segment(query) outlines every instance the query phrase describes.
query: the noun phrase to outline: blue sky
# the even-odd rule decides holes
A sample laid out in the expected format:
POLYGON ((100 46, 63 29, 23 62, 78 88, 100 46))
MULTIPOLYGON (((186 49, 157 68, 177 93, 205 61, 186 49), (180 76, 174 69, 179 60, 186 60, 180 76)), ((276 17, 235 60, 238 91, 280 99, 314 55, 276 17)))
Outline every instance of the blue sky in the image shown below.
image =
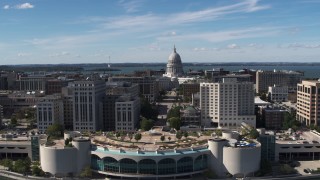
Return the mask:
POLYGON ((82 63, 102 63, 107 62, 110 55, 112 63, 125 62, 166 62, 175 44, 183 62, 259 62, 263 61, 278 62, 320 62, 320 0, 203 0, 199 1, 191 0, 76 0, 31 0, 27 1, 13 0, 0 0, 0 64, 33 64, 82 63))

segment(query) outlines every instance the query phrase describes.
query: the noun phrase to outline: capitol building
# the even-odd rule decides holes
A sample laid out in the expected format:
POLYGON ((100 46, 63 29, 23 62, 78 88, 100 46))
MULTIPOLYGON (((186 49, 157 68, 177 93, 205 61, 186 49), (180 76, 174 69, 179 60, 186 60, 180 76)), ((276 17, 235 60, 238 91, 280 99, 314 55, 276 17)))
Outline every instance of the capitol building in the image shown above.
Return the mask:
POLYGON ((165 77, 169 77, 171 78, 176 77, 181 77, 183 74, 183 70, 182 63, 180 55, 176 52, 176 50, 175 45, 173 51, 170 55, 168 59, 167 67, 166 70, 166 74, 164 74, 165 77))

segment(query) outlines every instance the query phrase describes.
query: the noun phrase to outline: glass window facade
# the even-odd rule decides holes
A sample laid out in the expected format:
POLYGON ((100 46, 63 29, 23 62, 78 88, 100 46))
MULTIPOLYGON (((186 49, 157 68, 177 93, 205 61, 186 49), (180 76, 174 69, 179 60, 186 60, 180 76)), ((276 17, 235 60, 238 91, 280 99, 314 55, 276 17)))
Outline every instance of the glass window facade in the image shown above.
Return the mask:
POLYGON ((155 161, 151 159, 144 159, 140 161, 139 162, 139 166, 138 164, 139 170, 139 174, 157 174, 157 165, 155 161))
POLYGON ((178 173, 191 172, 193 171, 193 159, 190 157, 185 157, 177 161, 177 169, 178 173))
POLYGON ((172 174, 176 173, 176 164, 175 160, 170 158, 165 158, 167 159, 163 159, 158 162, 158 173, 159 175, 172 174))
POLYGON ((194 171, 197 171, 202 170, 207 168, 207 156, 208 155, 204 154, 199 156, 195 159, 194 164, 194 171))
POLYGON ((101 160, 98 156, 93 154, 92 156, 91 154, 91 168, 95 170, 102 171, 104 171, 104 164, 103 160, 101 160))
POLYGON ((121 159, 120 162, 120 172, 123 173, 137 173, 137 164, 134 160, 126 158, 125 159, 121 159))
POLYGON ((120 164, 116 159, 109 157, 105 157, 104 159, 103 157, 104 165, 104 170, 108 172, 114 172, 119 173, 119 170, 120 164))

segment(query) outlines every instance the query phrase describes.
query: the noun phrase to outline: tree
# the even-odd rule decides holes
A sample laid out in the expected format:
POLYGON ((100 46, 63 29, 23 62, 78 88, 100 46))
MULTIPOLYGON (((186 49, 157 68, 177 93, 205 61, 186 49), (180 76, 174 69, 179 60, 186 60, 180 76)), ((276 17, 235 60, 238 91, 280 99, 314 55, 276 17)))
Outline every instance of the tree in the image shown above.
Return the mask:
POLYGON ((186 139, 189 135, 187 131, 186 130, 183 134, 183 135, 186 139))
POLYGON ((17 125, 17 121, 16 117, 12 117, 10 123, 11 121, 11 124, 12 126, 16 126, 17 125))
POLYGON ((121 135, 121 132, 117 131, 119 132, 116 132, 116 136, 117 140, 121 135))
POLYGON ((10 159, 3 159, 0 161, 0 165, 1 165, 8 168, 10 170, 12 170, 13 166, 13 161, 10 159))
POLYGON ((267 98, 266 93, 261 93, 260 98, 261 100, 266 101, 267 101, 267 98))
POLYGON ((142 136, 140 133, 136 133, 134 137, 137 142, 140 140, 141 140, 142 136))
POLYGON ((173 117, 175 117, 180 118, 180 109, 182 109, 182 107, 180 106, 174 106, 168 111, 167 118, 168 119, 169 119, 173 117))
POLYGON ((173 117, 169 119, 168 120, 170 124, 170 127, 172 128, 176 128, 174 129, 179 130, 181 125, 181 121, 179 117, 173 117))
POLYGON ((140 123, 140 128, 145 131, 146 131, 150 130, 153 126, 154 123, 153 120, 149 119, 150 120, 146 119, 148 118, 142 117, 142 119, 140 123))
POLYGON ((168 140, 169 141, 171 141, 171 137, 169 135, 168 140))
POLYGON ((130 141, 130 143, 133 138, 133 134, 132 133, 128 133, 128 137, 130 141))
POLYGON ((48 126, 47 130, 47 134, 52 137, 56 138, 61 137, 63 136, 63 132, 64 130, 62 125, 57 123, 53 123, 55 124, 48 126))
POLYGON ((259 137, 259 133, 256 129, 252 128, 249 132, 248 136, 250 137, 248 138, 255 139, 258 137, 259 137))
POLYGON ((148 100, 143 97, 141 97, 141 104, 140 115, 148 119, 153 119, 153 120, 157 119, 158 115, 159 114, 157 109, 150 104, 148 100))
POLYGON ((27 157, 26 159, 22 160, 20 159, 15 162, 13 166, 13 171, 17 172, 22 174, 30 171, 31 162, 30 158, 27 157))
POLYGON ((182 134, 179 130, 176 134, 176 138, 180 140, 182 138, 182 134))
POLYGON ((215 132, 216 136, 220 136, 218 137, 222 136, 222 130, 220 129, 215 129, 215 132))
POLYGON ((160 138, 161 141, 163 142, 165 140, 165 136, 163 134, 160 138))
POLYGON ((92 177, 92 171, 90 167, 91 166, 86 166, 82 171, 80 174, 80 177, 84 177, 88 178, 92 177))
POLYGON ((33 165, 31 168, 32 174, 34 176, 44 176, 45 174, 43 170, 38 166, 37 165, 33 165))

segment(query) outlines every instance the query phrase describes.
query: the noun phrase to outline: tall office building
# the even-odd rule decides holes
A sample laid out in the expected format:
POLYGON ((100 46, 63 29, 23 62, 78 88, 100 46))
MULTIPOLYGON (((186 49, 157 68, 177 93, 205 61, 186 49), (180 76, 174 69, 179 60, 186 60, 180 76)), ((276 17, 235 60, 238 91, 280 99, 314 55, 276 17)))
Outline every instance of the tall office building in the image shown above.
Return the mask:
POLYGON ((222 80, 222 82, 216 83, 200 83, 200 96, 201 122, 201 126, 206 126, 235 128, 240 126, 243 121, 249 124, 255 128, 256 123, 256 119, 254 111, 254 97, 253 82, 238 82, 236 78, 227 78, 222 80))
MULTIPOLYGON (((116 103, 120 106, 122 105, 119 104, 124 104, 122 96, 127 96, 131 97, 133 99, 139 99, 139 85, 137 84, 122 82, 110 82, 105 84, 107 84, 106 96, 102 98, 102 100, 100 104, 101 114, 100 113, 102 120, 103 118, 103 130, 106 131, 115 131, 116 129, 116 110, 117 112, 121 110, 122 110, 122 107, 118 110, 116 107, 116 103)), ((140 102, 139 104, 135 104, 135 108, 139 108, 140 110, 140 102)), ((123 105, 125 110, 130 105, 123 105)), ((130 127, 132 130, 136 127, 130 127)), ((130 101, 130 98, 129 99, 128 101, 130 101)), ((132 122, 131 125, 133 125, 132 122)))
POLYGON ((297 85, 297 83, 300 83, 304 74, 302 72, 288 71, 283 71, 285 70, 279 71, 275 71, 277 70, 271 71, 266 71, 258 70, 256 73, 256 92, 258 93, 262 93, 262 92, 266 93, 268 91, 268 87, 271 86, 278 85, 283 86, 287 86, 289 92, 292 92, 296 91, 297 85))
POLYGON ((105 94, 106 88, 105 82, 100 80, 93 81, 89 80, 85 80, 83 81, 76 81, 69 83, 69 88, 73 88, 73 125, 73 129, 77 131, 94 131, 102 129, 102 120, 99 116, 99 103, 105 94))
POLYGON ((67 130, 73 130, 73 90, 72 88, 64 87, 62 89, 62 96, 64 108, 64 128, 67 130))
POLYGON ((3 112, 3 108, 0 104, 0 129, 2 126, 3 112))
POLYGON ((115 117, 116 123, 115 125, 116 131, 136 131, 137 126, 138 126, 140 114, 140 100, 139 98, 135 98, 128 96, 120 96, 122 97, 118 98, 115 104, 115 117))
POLYGON ((55 123, 63 125, 64 124, 63 113, 63 104, 62 99, 60 95, 49 95, 45 97, 42 100, 37 103, 37 118, 38 128, 39 132, 44 133, 45 133, 48 127, 49 126, 55 124, 55 123))
POLYGON ((298 121, 302 122, 305 125, 320 125, 320 114, 319 116, 320 110, 320 82, 316 80, 305 80, 303 81, 297 85, 297 113, 296 117, 298 121))

